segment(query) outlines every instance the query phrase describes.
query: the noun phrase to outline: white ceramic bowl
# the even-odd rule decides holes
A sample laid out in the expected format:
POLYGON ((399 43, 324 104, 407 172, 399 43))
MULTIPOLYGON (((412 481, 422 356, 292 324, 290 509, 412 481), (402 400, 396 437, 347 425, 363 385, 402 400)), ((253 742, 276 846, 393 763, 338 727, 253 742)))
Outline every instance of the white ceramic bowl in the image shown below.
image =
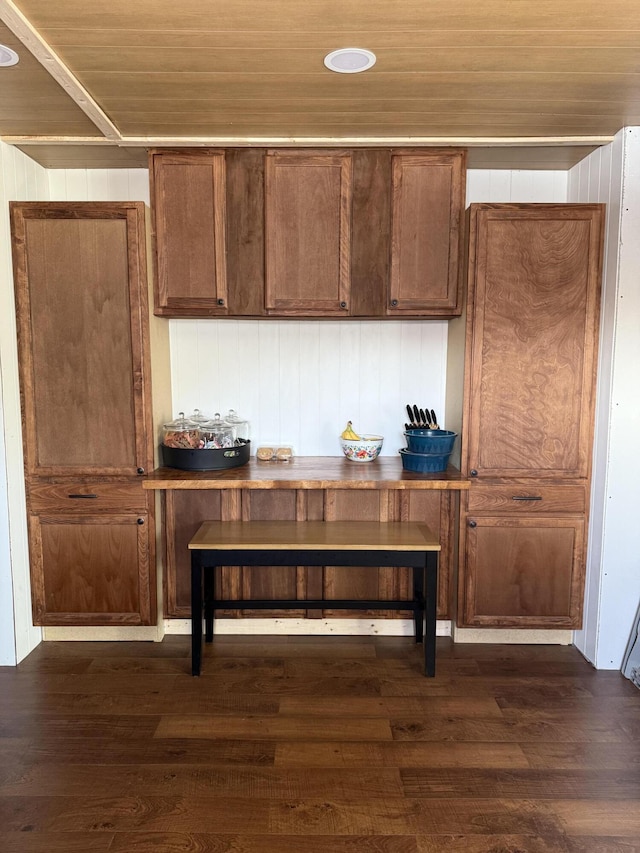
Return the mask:
POLYGON ((364 435, 358 440, 348 440, 340 438, 340 442, 342 450, 346 458, 354 462, 369 462, 373 461, 377 458, 381 451, 383 443, 383 437, 376 435, 364 435))

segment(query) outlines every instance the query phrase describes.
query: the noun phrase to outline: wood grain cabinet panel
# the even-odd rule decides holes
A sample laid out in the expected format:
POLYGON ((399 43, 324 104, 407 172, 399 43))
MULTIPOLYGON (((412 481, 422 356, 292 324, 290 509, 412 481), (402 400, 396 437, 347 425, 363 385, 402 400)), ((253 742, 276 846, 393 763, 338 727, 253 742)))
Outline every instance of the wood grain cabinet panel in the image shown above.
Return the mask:
POLYGON ((33 611, 35 625, 147 625, 155 622, 155 548, 153 500, 142 491, 142 475, 153 467, 150 385, 150 355, 146 268, 146 236, 143 203, 11 203, 11 217, 17 321, 33 611))
POLYGON ((35 623, 41 625, 150 625, 154 620, 151 609, 154 599, 150 594, 153 569, 150 563, 150 541, 155 535, 148 515, 105 513, 95 516, 60 514, 34 514, 29 517, 30 556, 32 567, 32 592, 35 623))
POLYGON ((471 205, 471 214, 467 416, 464 437, 469 474, 480 477, 585 478, 589 475, 593 426, 604 212, 601 205, 471 205))
POLYGON ((473 480, 461 514, 458 624, 463 627, 579 628, 581 623, 585 573, 586 527, 591 466, 604 215, 603 205, 479 204, 470 208, 469 283, 462 467, 473 480))
POLYGON ((466 520, 463 535, 465 570, 461 601, 461 624, 468 627, 576 628, 580 626, 584 578, 585 520, 579 517, 552 517, 537 516, 501 517, 469 515, 466 520))
POLYGON ((343 315, 349 312, 350 284, 352 161, 350 153, 345 151, 319 152, 270 151, 265 158, 265 257, 266 261, 265 304, 267 312, 282 315, 343 315))
POLYGON ((205 316, 225 316, 228 312, 226 257, 226 189, 225 156, 224 151, 202 150, 197 152, 152 151, 150 155, 150 176, 153 222, 153 240, 156 258, 154 286, 155 313, 161 316, 191 316, 195 313, 205 316))
POLYGON ((461 225, 465 202, 464 151, 448 152, 393 152, 392 157, 392 222, 391 269, 388 300, 386 309, 389 316, 418 315, 422 314, 452 316, 461 313, 461 258, 462 244, 461 225))

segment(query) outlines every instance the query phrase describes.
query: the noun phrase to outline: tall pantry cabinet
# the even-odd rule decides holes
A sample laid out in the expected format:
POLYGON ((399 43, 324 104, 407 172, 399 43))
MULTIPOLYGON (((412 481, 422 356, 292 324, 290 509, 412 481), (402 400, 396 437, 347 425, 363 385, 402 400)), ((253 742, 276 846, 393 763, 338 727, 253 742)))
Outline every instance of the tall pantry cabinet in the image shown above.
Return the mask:
POLYGON ((470 207, 469 272, 462 465, 472 484, 462 498, 458 622, 461 627, 577 628, 581 625, 591 464, 604 216, 603 205, 477 204, 470 207))
POLYGON ((11 210, 25 468, 34 623, 38 625, 155 625, 155 506, 142 489, 141 476, 153 467, 149 332, 144 205, 140 203, 13 203, 11 210))

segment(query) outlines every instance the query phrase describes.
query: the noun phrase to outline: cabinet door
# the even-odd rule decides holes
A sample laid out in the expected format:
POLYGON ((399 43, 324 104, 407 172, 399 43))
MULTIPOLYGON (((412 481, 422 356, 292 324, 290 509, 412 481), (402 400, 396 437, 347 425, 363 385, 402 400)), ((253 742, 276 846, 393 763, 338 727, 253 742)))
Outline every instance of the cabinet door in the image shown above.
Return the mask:
POLYGON ((265 306, 269 314, 310 316, 345 315, 349 310, 352 163, 350 152, 334 151, 330 153, 284 152, 276 151, 267 153, 265 160, 265 251, 266 265, 265 306))
POLYGON ((470 515, 463 521, 462 540, 465 568, 460 594, 458 626, 467 627, 576 628, 580 626, 584 575, 585 523, 580 517, 485 516, 470 515))
POLYGON ((450 316, 461 313, 460 261, 462 244, 461 223, 465 200, 464 164, 466 155, 462 151, 436 152, 399 152, 392 155, 392 222, 391 271, 387 312, 389 316, 417 315, 450 316))
POLYGON ((149 625, 155 621, 155 591, 150 579, 150 556, 153 552, 153 525, 148 514, 118 514, 104 513, 99 515, 53 513, 29 515, 29 533, 34 623, 40 625, 149 625))
POLYGON ((463 452, 471 475, 494 477, 588 478, 590 471, 604 209, 602 205, 471 205, 469 328, 467 354, 466 425, 463 452))
POLYGON ((151 194, 156 258, 155 297, 155 313, 161 316, 225 316, 228 310, 225 237, 226 227, 225 156, 223 151, 204 150, 196 152, 152 152, 150 160, 151 194))
POLYGON ((142 203, 95 204, 77 203, 15 203, 11 204, 20 374, 23 405, 25 466, 29 476, 131 475, 152 467, 150 396, 146 393, 148 356, 146 270, 144 207, 142 203))

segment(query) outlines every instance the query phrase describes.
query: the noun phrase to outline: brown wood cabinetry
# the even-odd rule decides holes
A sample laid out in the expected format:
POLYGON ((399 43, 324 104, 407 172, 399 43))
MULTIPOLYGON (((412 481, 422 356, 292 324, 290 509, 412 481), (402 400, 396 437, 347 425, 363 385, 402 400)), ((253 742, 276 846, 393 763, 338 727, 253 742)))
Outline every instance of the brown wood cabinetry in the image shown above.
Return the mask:
POLYGON ((154 507, 142 488, 141 476, 154 466, 151 423, 144 205, 140 203, 12 203, 11 209, 32 588, 34 622, 43 625, 149 624, 155 620, 154 507))
POLYGON ((465 188, 465 152, 457 149, 326 149, 315 151, 300 149, 229 149, 222 151, 204 149, 182 151, 156 150, 151 153, 150 166, 156 257, 156 314, 169 317, 357 317, 364 318, 443 317, 459 315, 461 227, 465 188))
MULTIPOLYGON (((226 520, 423 521, 440 537, 438 618, 452 618, 452 577, 457 538, 458 492, 469 486, 456 471, 423 479, 402 470, 400 459, 380 458, 371 466, 354 465, 339 457, 298 458, 283 467, 256 462, 218 474, 192 475, 166 469, 157 471, 145 481, 145 489, 165 489, 166 576, 165 581, 165 616, 184 617, 190 616, 190 570, 188 542, 204 520, 226 520)), ((244 567, 238 569, 220 568, 219 587, 226 598, 281 598, 300 601, 299 617, 344 616, 345 611, 310 611, 304 609, 305 598, 366 598, 411 599, 412 593, 411 571, 347 567, 244 567)), ((263 616, 265 612, 241 611, 243 616, 263 616)), ((353 611, 352 618, 367 618, 361 611, 353 611)))
POLYGON ((411 151, 392 154, 392 222, 391 269, 387 310, 389 316, 413 315, 417 312, 433 315, 451 316, 460 312, 462 234, 461 223, 465 201, 465 152, 411 151))
POLYGON ((155 312, 162 316, 181 316, 195 311, 206 316, 225 315, 228 311, 226 268, 226 218, 225 155, 223 151, 202 150, 195 153, 176 151, 152 152, 150 156, 150 179, 153 219, 153 239, 156 257, 156 272, 154 282, 155 312))
POLYGON ((290 152, 268 151, 265 160, 265 258, 266 262, 265 307, 269 314, 306 316, 342 314, 349 311, 352 161, 349 152, 290 152))
POLYGON ((584 583, 587 505, 592 442, 604 211, 601 205, 471 205, 470 216, 469 303, 462 466, 474 481, 462 505, 459 626, 475 626, 580 627, 584 583))
POLYGON ((580 626, 584 580, 586 485, 538 487, 530 483, 497 484, 473 483, 462 501, 461 553, 464 567, 458 623, 463 626, 550 628, 576 628, 580 626))

